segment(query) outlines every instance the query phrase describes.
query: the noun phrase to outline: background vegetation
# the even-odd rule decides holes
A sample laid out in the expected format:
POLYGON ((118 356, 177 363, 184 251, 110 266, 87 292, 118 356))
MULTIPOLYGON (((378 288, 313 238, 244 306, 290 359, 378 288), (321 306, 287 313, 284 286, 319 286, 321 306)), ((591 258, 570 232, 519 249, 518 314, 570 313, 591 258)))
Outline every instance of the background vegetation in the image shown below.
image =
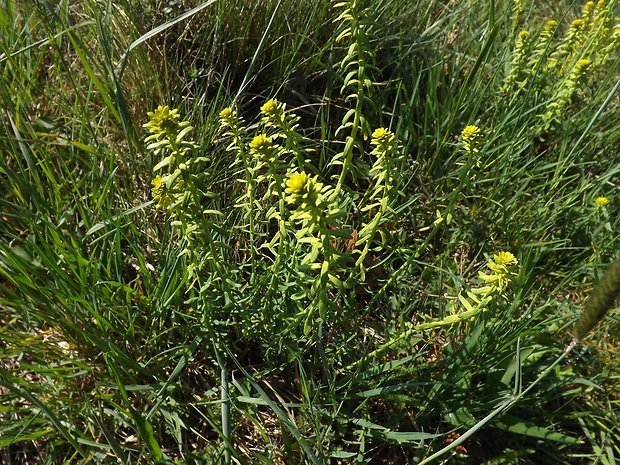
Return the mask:
POLYGON ((569 356, 552 366, 572 339, 570 330, 591 287, 617 254, 620 127, 617 5, 562 2, 352 0, 339 5, 326 1, 198 1, 180 0, 67 1, 3 0, 0 10, 0 353, 0 462, 7 464, 38 463, 394 463, 616 463, 620 454, 619 312, 613 310, 569 356), (172 210, 153 201, 151 180, 163 169, 172 174, 179 164, 160 164, 171 148, 156 151, 146 143, 148 114, 161 104, 179 109, 181 119, 191 122, 183 188, 172 189, 172 210), (330 190, 341 183, 341 194, 319 214, 332 219, 317 230, 289 216, 298 207, 273 194, 284 186, 297 154, 309 160, 304 169, 330 190), (504 250, 519 260, 507 287, 480 307, 469 293, 484 287, 488 261, 504 250), (261 120, 261 105, 275 96, 296 119, 299 147, 261 120), (264 130, 283 144, 277 163, 268 155, 257 166, 240 163, 242 152, 264 130), (377 179, 375 129, 388 128, 399 143, 389 151, 392 175, 377 179), (230 106, 245 122, 238 142, 221 123, 220 111, 230 106), (374 218, 379 218, 365 245, 357 240, 374 218), (347 137, 352 137, 350 167, 343 169, 347 137), (509 408, 484 423, 484 416, 514 399, 509 408), (308 235, 319 239, 318 252, 301 240, 308 235), (187 224, 203 222, 198 234, 188 234, 187 224), (457 318, 474 303, 474 319, 457 318), (479 129, 470 140, 461 132, 470 125, 479 129), (243 204, 254 181, 258 197, 243 204), (309 265, 330 262, 327 273, 309 265), (359 118, 347 126, 351 107, 359 118))

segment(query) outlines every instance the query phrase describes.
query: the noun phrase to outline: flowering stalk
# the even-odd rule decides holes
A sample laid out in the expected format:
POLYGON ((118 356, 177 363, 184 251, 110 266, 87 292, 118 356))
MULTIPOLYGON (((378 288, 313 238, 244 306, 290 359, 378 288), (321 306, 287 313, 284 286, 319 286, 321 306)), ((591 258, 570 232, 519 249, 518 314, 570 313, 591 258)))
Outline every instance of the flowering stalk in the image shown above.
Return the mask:
POLYGON ((466 311, 461 312, 457 312, 454 306, 452 308, 452 314, 442 320, 420 324, 413 328, 420 330, 434 327, 450 325, 462 321, 469 321, 487 309, 490 302, 496 297, 505 297, 508 286, 511 280, 516 274, 513 268, 519 263, 512 253, 504 251, 494 255, 487 263, 490 272, 486 273, 482 271, 479 272, 479 278, 486 284, 468 291, 466 297, 461 294, 457 296, 459 302, 466 311))
MULTIPOLYGON (((595 57, 594 60, 598 66, 606 62, 609 57, 609 52, 613 50, 613 45, 611 50, 607 49, 608 45, 604 42, 608 40, 609 44, 613 44, 614 41, 614 33, 613 29, 610 37, 609 33, 610 33, 609 25, 611 21, 610 16, 611 15, 610 6, 605 6, 605 0, 599 0, 594 10, 592 22, 593 35, 594 35, 590 48, 593 52, 595 57)), ((619 33, 618 29, 620 26, 616 25, 615 28, 619 33)))
POLYGON ((318 181, 317 176, 311 176, 303 172, 294 172, 289 175, 285 190, 287 203, 295 206, 295 210, 291 216, 291 220, 297 223, 300 227, 295 236, 300 244, 308 244, 312 247, 310 251, 302 260, 300 265, 319 270, 318 276, 312 280, 311 293, 315 303, 306 310, 306 317, 304 327, 304 334, 310 334, 312 327, 311 325, 314 307, 318 309, 320 317, 325 321, 327 308, 329 305, 328 292, 331 282, 339 284, 339 280, 331 273, 331 267, 337 257, 338 253, 332 245, 333 235, 330 228, 337 213, 331 206, 330 200, 331 188, 318 181))
POLYGON ((283 178, 281 172, 281 166, 280 155, 282 152, 282 147, 278 144, 274 143, 273 138, 262 133, 253 138, 250 144, 250 151, 256 161, 256 170, 266 167, 267 171, 266 175, 260 173, 257 177, 257 182, 265 181, 268 183, 267 196, 274 196, 278 199, 276 208, 272 207, 266 212, 266 218, 268 221, 275 219, 278 223, 278 247, 275 255, 275 259, 271 268, 272 277, 268 295, 272 295, 276 291, 278 274, 283 259, 288 256, 290 251, 287 238, 288 234, 286 226, 286 222, 287 212, 283 187, 283 178))
POLYGON ((286 113, 286 104, 274 99, 269 99, 261 108, 262 120, 266 128, 274 128, 277 132, 271 137, 276 138, 281 138, 285 140, 285 148, 294 154, 298 169, 302 171, 305 169, 306 162, 303 155, 304 151, 301 147, 302 137, 297 131, 299 124, 299 117, 293 113, 286 113))
MULTIPOLYGON (((592 16, 595 8, 595 3, 592 1, 587 1, 584 7, 581 18, 583 22, 583 30, 588 29, 592 24, 593 20, 592 16)), ((585 34, 578 38, 581 40, 581 44, 579 41, 576 45, 576 49, 583 45, 583 41, 585 40, 585 34)))
POLYGON ((513 0, 511 15, 512 19, 511 24, 511 28, 512 36, 516 32, 522 17, 525 9, 525 5, 526 1, 524 0, 513 0))
POLYGON ((455 217, 455 207, 462 191, 468 184, 466 181, 470 175, 471 170, 475 166, 479 166, 480 160, 479 154, 482 143, 483 135, 481 129, 475 125, 468 125, 461 132, 459 140, 460 145, 465 153, 464 161, 456 163, 461 165, 459 171, 457 184, 451 197, 447 210, 449 216, 455 217))
MULTIPOLYGON (((508 284, 515 274, 514 267, 519 263, 511 252, 500 252, 492 257, 487 263, 490 273, 479 272, 479 277, 486 285, 468 291, 467 297, 458 294, 458 300, 465 310, 458 313, 453 306, 453 313, 443 319, 419 324, 411 327, 369 354, 366 358, 371 359, 400 343, 406 341, 416 332, 444 326, 450 326, 462 322, 468 322, 489 308, 488 304, 496 297, 505 297, 508 284)), ((346 368, 352 368, 356 363, 346 368)))
POLYGON ((547 66, 549 74, 554 75, 564 75, 564 66, 567 62, 571 63, 570 57, 578 50, 578 45, 583 42, 584 30, 585 23, 584 23, 583 19, 576 19, 571 24, 566 34, 566 36, 557 47, 555 51, 550 55, 547 66))
POLYGON ((553 20, 548 20, 543 27, 535 43, 527 64, 527 69, 540 71, 537 68, 541 66, 541 72, 545 72, 546 58, 551 47, 551 42, 557 29, 557 21, 553 20))
POLYGON ((358 0, 349 0, 335 3, 336 8, 345 7, 334 22, 340 22, 342 29, 336 38, 336 43, 346 38, 352 38, 352 42, 345 57, 340 66, 343 71, 347 71, 341 91, 344 95, 348 88, 352 88, 352 92, 346 96, 344 100, 355 99, 355 108, 348 111, 345 115, 339 128, 336 133, 350 127, 350 132, 346 138, 343 151, 332 158, 330 165, 341 165, 341 172, 331 198, 336 199, 341 191, 352 164, 354 149, 357 143, 358 131, 364 135, 368 134, 366 120, 363 115, 363 108, 373 84, 367 75, 368 69, 372 67, 372 61, 374 57, 368 44, 367 29, 358 0))
POLYGON ((236 206, 245 207, 247 219, 249 223, 249 240, 251 275, 253 280, 256 276, 256 250, 255 246, 256 240, 256 222, 254 210, 255 206, 256 185, 255 172, 254 166, 250 161, 245 141, 247 131, 244 125, 243 120, 233 108, 227 107, 220 112, 220 127, 225 130, 224 135, 232 138, 231 143, 227 146, 226 150, 232 152, 236 155, 236 161, 240 158, 243 164, 245 186, 242 195, 243 201, 236 206))
POLYGON ((200 280, 201 270, 205 263, 209 264, 210 270, 214 272, 221 283, 226 302, 232 301, 231 288, 222 267, 223 262, 216 249, 212 232, 217 227, 210 218, 211 215, 221 215, 220 211, 204 209, 203 202, 206 198, 213 197, 211 193, 203 191, 195 176, 191 171, 195 164, 205 161, 204 157, 192 156, 191 151, 198 146, 188 136, 192 128, 188 121, 180 121, 180 112, 176 109, 170 110, 168 106, 160 106, 154 111, 148 113, 149 121, 143 126, 151 133, 144 141, 150 144, 146 147, 164 158, 154 167, 154 171, 166 170, 166 174, 156 176, 153 181, 153 197, 160 208, 164 208, 171 218, 171 225, 178 227, 186 245, 181 254, 187 256, 189 261, 188 270, 189 277, 195 281, 200 280))
POLYGON ((551 125, 555 121, 561 116, 564 109, 569 103, 579 84, 587 74, 591 64, 591 61, 587 59, 581 59, 576 63, 574 68, 570 75, 561 83, 553 101, 547 105, 546 110, 541 116, 543 124, 543 130, 547 130, 551 125))
POLYGON ((594 200, 594 204, 591 210, 592 214, 590 224, 591 228, 590 237, 592 249, 592 256, 591 261, 595 264, 601 263, 604 252, 614 241, 609 239, 613 229, 609 221, 609 212, 607 207, 609 203, 609 199, 604 196, 599 196, 594 200))
POLYGON ((521 30, 518 35, 510 64, 510 69, 509 73, 506 77, 500 91, 502 93, 507 93, 515 91, 517 94, 525 86, 526 78, 522 78, 522 74, 528 72, 527 65, 527 55, 526 50, 528 43, 529 33, 525 30, 521 30), (519 81, 520 77, 523 80, 519 81))
POLYGON ((367 255, 372 242, 383 219, 390 209, 389 203, 395 183, 395 162, 397 161, 398 141, 392 132, 384 128, 379 128, 372 133, 371 145, 374 147, 371 153, 377 157, 370 171, 370 175, 375 184, 368 189, 369 195, 364 198, 365 207, 360 210, 366 212, 379 208, 372 219, 359 230, 356 246, 365 246, 361 251, 356 251, 360 254, 355 264, 360 270, 364 279, 363 262, 367 255))
POLYGON ((596 65, 600 66, 608 62, 613 57, 617 55, 617 51, 620 46, 620 24, 616 24, 613 28, 608 40, 608 42, 605 46, 601 46, 597 49, 599 52, 596 56, 596 65))

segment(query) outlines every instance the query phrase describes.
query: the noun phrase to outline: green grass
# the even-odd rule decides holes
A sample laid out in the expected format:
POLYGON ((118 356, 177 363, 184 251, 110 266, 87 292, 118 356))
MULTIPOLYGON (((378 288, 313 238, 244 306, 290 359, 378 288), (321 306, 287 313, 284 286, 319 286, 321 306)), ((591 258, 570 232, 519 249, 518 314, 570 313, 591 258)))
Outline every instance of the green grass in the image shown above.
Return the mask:
POLYGON ((618 45, 599 61, 606 44, 592 29, 552 72, 545 65, 584 6, 575 2, 529 3, 517 18, 511 2, 369 0, 358 4, 364 34, 335 40, 348 24, 331 2, 261 1, 204 2, 120 1, 42 2, 5 0, 0 7, 0 453, 1 463, 178 463, 303 464, 352 463, 615 464, 619 458, 620 319, 615 309, 569 354, 563 355, 586 296, 618 253, 620 106, 618 45), (150 187, 156 168, 162 157, 145 144, 147 112, 167 103, 195 128, 187 137, 198 146, 187 154, 192 166, 182 176, 187 197, 172 209, 157 208, 150 187), (274 96, 299 117, 300 147, 287 146, 277 163, 242 164, 241 153, 262 127, 259 107, 274 96), (322 212, 326 220, 317 231, 289 216, 297 208, 277 195, 296 154, 306 147, 306 171, 339 194, 322 212), (466 311, 458 296, 476 305, 466 292, 485 285, 478 273, 500 250, 512 252, 520 263, 510 285, 477 310, 473 319, 449 324, 451 314, 466 311), (371 133, 381 126, 391 130, 400 143, 390 158, 391 187, 380 190, 371 170, 376 159, 371 133), (519 29, 530 31, 529 68, 519 70, 517 87, 506 88, 519 29), (231 149, 218 114, 233 104, 248 130, 231 149), (578 59, 591 59, 588 72, 575 78, 575 89, 550 121, 543 117, 568 83, 578 59), (532 50, 546 19, 558 20, 558 29, 538 57, 532 50), (481 127, 476 153, 467 153, 459 134, 468 124, 481 127), (374 220, 378 222, 367 249, 350 241, 374 220), (324 241, 317 258, 309 260, 310 246, 299 239, 303 232, 324 241), (345 85, 348 70, 359 74, 361 61, 370 86, 345 85), (181 218, 201 225, 193 237, 172 222, 181 218), (257 184, 253 207, 241 205, 251 181, 257 184), (352 39, 358 39, 358 55, 346 56, 352 39), (353 127, 342 124, 350 108, 354 111, 353 127), (610 200, 603 208, 594 203, 601 195, 610 200))

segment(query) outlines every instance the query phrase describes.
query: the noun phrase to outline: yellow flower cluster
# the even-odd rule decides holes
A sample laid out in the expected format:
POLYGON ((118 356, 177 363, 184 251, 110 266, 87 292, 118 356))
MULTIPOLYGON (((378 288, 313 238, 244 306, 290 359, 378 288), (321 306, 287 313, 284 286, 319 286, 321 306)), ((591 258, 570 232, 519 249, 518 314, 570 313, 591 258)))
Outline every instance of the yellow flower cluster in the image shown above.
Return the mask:
POLYGON ((148 112, 149 121, 143 125, 151 134, 156 135, 166 136, 179 133, 179 130, 189 125, 189 122, 180 122, 180 114, 178 109, 171 109, 167 106, 160 106, 152 112, 148 112))
POLYGON ((489 263, 489 267, 495 271, 507 272, 507 267, 513 266, 518 264, 518 261, 514 255, 509 252, 503 251, 494 255, 492 259, 489 263))
POLYGON ((382 127, 375 130, 372 134, 371 144, 378 146, 389 142, 394 139, 394 134, 385 128, 382 127))
POLYGON ((272 149, 272 139, 268 136, 264 134, 259 135, 255 136, 249 145, 251 150, 254 154, 263 155, 269 155, 272 149))
POLYGON ((220 118, 223 120, 227 120, 231 118, 234 114, 234 110, 230 107, 226 107, 228 108, 224 108, 219 114, 220 118))
POLYGON ((461 135, 461 142, 465 150, 470 154, 479 152, 478 147, 481 136, 481 131, 479 127, 474 125, 468 125, 462 130, 461 135))
POLYGON ((232 107, 227 107, 220 111, 219 115, 221 128, 228 128, 232 131, 229 135, 236 133, 238 128, 243 125, 243 119, 239 117, 236 110, 232 107))
POLYGON ((509 252, 503 251, 495 255, 488 261, 487 266, 491 271, 490 273, 479 272, 479 278, 487 284, 483 287, 475 290, 474 293, 486 296, 492 294, 497 294, 502 295, 506 289, 510 281, 511 277, 515 275, 514 267, 518 265, 518 261, 514 255, 509 252))
POLYGON ((371 143, 375 148, 372 153, 376 155, 383 155, 392 152, 396 147, 396 138, 394 133, 385 128, 381 127, 373 132, 371 136, 371 143))
POLYGON ((300 172, 291 174, 286 182, 285 194, 287 194, 286 201, 290 204, 296 204, 302 209, 321 207, 323 203, 323 194, 325 190, 324 184, 318 181, 316 176, 313 177, 304 172, 300 172))
POLYGON ((574 75, 578 78, 582 77, 587 71, 591 63, 592 62, 588 59, 580 59, 575 66, 574 75))
POLYGON ((281 120, 284 114, 285 104, 280 102, 275 99, 270 99, 262 105, 260 109, 263 116, 273 119, 277 120, 281 120))
POLYGON ((608 198, 603 196, 600 196, 595 199, 595 205, 598 207, 604 207, 608 205, 609 204, 609 200, 608 198))

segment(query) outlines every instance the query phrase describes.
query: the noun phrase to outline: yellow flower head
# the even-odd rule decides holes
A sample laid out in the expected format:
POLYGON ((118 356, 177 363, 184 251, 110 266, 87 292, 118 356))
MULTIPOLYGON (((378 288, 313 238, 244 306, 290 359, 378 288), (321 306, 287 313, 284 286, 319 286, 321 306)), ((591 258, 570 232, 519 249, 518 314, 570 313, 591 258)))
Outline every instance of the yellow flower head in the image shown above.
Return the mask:
POLYGON ((270 99, 263 104, 260 109, 262 114, 267 117, 273 118, 275 119, 279 119, 283 113, 286 105, 282 103, 275 99, 270 99))
POLYGON ((226 119, 230 118, 233 114, 233 109, 230 107, 226 107, 228 108, 224 108, 219 114, 220 118, 225 119, 226 119))
MULTIPOLYGON (((385 157, 395 154, 398 149, 398 141, 395 136, 394 133, 385 128, 379 127, 371 134, 371 144, 374 148, 371 153, 377 156, 378 163, 383 166, 384 162, 378 160, 384 160, 385 157)), ((371 172, 371 173, 378 169, 378 165, 376 163, 371 172)), ((380 169, 383 171, 384 167, 380 169)))
POLYGON ((235 120, 237 115, 235 110, 230 107, 225 107, 219 114, 220 119, 220 123, 222 127, 230 126, 234 126, 235 120))
POLYGON ((491 271, 490 275, 479 271, 479 277, 488 285, 483 288, 486 294, 496 293, 502 295, 509 284, 512 275, 516 275, 512 268, 517 265, 518 261, 514 255, 510 252, 502 251, 495 255, 488 261, 487 266, 491 271))
POLYGON ((392 132, 385 128, 382 127, 377 129, 372 133, 371 138, 371 144, 376 146, 385 145, 393 141, 395 136, 392 132))
POLYGON ((316 176, 313 177, 303 172, 291 174, 286 182, 285 194, 287 194, 286 201, 290 204, 298 204, 302 209, 320 207, 323 202, 323 197, 324 185, 320 182, 316 176))
POLYGON ((571 24, 570 28, 575 29, 579 29, 584 26, 584 21, 581 19, 575 19, 571 24))
POLYGON ((479 140, 481 136, 481 131, 479 127, 474 125, 468 125, 462 130, 461 135, 461 141, 466 151, 470 153, 476 153, 479 151, 477 147, 479 140))
POLYGON ((557 26, 557 21, 553 20, 548 20, 545 25, 546 29, 550 29, 548 30, 555 29, 557 26))
POLYGON ((254 137, 250 144, 250 149, 254 152, 260 154, 267 154, 271 151, 272 145, 272 141, 270 137, 264 134, 259 135, 254 137))
POLYGON ((148 112, 149 121, 142 126, 147 129, 148 129, 151 134, 170 135, 178 132, 182 128, 188 125, 188 122, 180 122, 180 115, 178 109, 169 110, 171 109, 167 106, 158 106, 158 108, 152 112, 148 112))
POLYGON ((529 32, 526 30, 521 30, 518 35, 521 40, 525 40, 529 36, 529 32))
POLYGON ((603 196, 600 196, 595 199, 595 204, 597 207, 601 207, 601 208, 606 206, 609 204, 609 200, 608 198, 603 196))
POLYGON ((497 265, 504 266, 510 266, 518 264, 518 261, 514 255, 509 252, 503 251, 493 256, 493 260, 497 265))
POLYGON ((462 131, 461 135, 463 139, 471 140, 477 138, 480 134, 480 128, 474 125, 467 125, 462 131))
POLYGON ((586 71, 589 66, 591 62, 590 60, 586 59, 582 59, 577 62, 575 69, 576 73, 581 74, 586 71))
POLYGON ((309 177, 304 171, 300 173, 296 173, 290 176, 286 183, 286 187, 285 192, 289 194, 293 194, 298 195, 302 193, 308 181, 309 177))

